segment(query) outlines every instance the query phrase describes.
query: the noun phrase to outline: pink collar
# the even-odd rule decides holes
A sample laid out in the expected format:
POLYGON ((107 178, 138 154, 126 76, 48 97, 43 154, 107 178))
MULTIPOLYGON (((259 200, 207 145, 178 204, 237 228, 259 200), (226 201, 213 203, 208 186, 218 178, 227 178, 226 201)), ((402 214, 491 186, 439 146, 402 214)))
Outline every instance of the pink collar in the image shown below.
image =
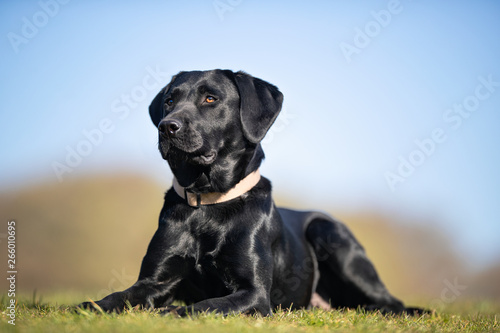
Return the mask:
POLYGON ((175 191, 181 198, 185 199, 188 204, 193 207, 198 207, 202 205, 208 205, 220 203, 234 199, 249 191, 259 182, 261 177, 259 169, 258 169, 248 175, 232 188, 228 191, 224 193, 213 192, 209 193, 195 193, 189 192, 179 184, 176 178, 173 179, 173 187, 175 191))

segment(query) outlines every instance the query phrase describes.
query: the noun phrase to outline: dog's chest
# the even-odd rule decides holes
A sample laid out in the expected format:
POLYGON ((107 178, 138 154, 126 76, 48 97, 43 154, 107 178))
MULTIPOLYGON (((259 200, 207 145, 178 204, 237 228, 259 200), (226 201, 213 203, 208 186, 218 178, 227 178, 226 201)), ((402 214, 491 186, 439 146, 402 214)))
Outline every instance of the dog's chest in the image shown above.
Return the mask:
POLYGON ((229 223, 221 223, 215 219, 196 212, 181 222, 170 223, 167 232, 168 237, 172 239, 170 253, 181 256, 191 262, 195 270, 200 272, 205 269, 212 269, 218 267, 218 262, 224 258, 228 251, 227 247, 230 246, 232 229, 229 223))
POLYGON ((234 279, 227 270, 228 265, 228 259, 235 253, 231 250, 234 245, 231 240, 231 236, 232 232, 228 226, 221 225, 213 220, 195 217, 185 220, 181 227, 178 225, 175 231, 170 233, 177 241, 170 251, 172 257, 181 257, 184 267, 181 287, 177 296, 184 301, 196 301, 198 297, 205 298, 222 296, 228 294, 232 288, 234 279), (196 297, 190 293, 186 293, 186 290, 196 291, 196 297))
POLYGON ((162 218, 165 228, 163 235, 166 239, 167 250, 163 253, 168 257, 161 261, 167 266, 159 267, 162 271, 177 272, 181 281, 177 289, 177 298, 185 301, 198 299, 198 297, 220 297, 236 290, 241 280, 249 278, 251 268, 249 254, 253 248, 256 236, 256 224, 248 222, 249 217, 244 207, 232 207, 217 205, 195 209, 181 205, 173 205, 168 209, 164 209, 162 218))

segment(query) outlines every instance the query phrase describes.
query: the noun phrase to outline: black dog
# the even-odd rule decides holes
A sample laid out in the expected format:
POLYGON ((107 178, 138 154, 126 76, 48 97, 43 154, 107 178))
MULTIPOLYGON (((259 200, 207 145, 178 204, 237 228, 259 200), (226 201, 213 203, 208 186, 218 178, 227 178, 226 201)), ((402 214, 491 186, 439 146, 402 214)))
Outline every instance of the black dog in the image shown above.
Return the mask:
MULTIPOLYGON (((225 314, 234 312, 270 314, 278 307, 305 308, 311 306, 320 306, 324 308, 357 307, 384 312, 409 313, 420 312, 418 308, 407 308, 387 291, 361 246, 345 225, 324 214, 317 212, 302 212, 275 207, 271 194, 271 185, 269 180, 259 175, 259 167, 264 157, 260 142, 280 112, 283 96, 275 86, 242 72, 235 73, 229 70, 181 72, 154 98, 149 109, 152 121, 159 130, 159 149, 163 158, 167 160, 175 177, 172 188, 166 193, 158 228, 143 260, 138 281, 127 290, 114 293, 95 303, 105 311, 120 311, 128 304, 174 311, 181 315, 191 312, 216 311, 225 314), (175 300, 185 302, 186 307, 175 307, 170 304, 175 300)), ((89 302, 79 305, 86 308, 92 308, 89 302)))

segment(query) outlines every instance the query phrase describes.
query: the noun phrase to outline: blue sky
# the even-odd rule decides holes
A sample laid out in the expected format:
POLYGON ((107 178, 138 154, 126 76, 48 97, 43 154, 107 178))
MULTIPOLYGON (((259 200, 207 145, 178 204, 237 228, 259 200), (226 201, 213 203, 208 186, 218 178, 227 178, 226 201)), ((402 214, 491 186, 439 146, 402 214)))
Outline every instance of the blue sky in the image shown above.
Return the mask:
POLYGON ((500 3, 493 1, 319 1, 312 3, 297 1, 218 0, 190 1, 67 1, 43 0, 0 3, 1 94, 0 105, 0 185, 4 189, 42 181, 61 181, 84 174, 121 170, 141 172, 168 186, 172 176, 156 149, 157 135, 147 113, 149 102, 172 75, 182 70, 225 68, 244 71, 277 85, 285 95, 284 110, 264 142, 267 157, 261 172, 273 180, 275 191, 302 200, 303 206, 342 211, 347 209, 376 208, 401 216, 438 226, 452 240, 457 250, 473 267, 500 261, 500 112, 500 3))

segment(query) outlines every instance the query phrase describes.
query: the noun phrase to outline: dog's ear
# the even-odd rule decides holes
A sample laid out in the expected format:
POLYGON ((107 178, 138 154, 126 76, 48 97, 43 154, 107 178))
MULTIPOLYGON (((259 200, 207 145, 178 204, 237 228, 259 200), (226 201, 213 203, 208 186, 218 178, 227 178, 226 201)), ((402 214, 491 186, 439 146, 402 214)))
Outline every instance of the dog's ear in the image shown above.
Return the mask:
POLYGON ((155 126, 158 127, 163 115, 163 107, 162 103, 163 95, 166 90, 167 87, 164 87, 156 96, 151 103, 149 107, 149 111, 151 119, 155 126))
POLYGON ((235 74, 235 79, 240 97, 240 117, 244 136, 251 142, 256 144, 262 140, 280 112, 283 100, 283 94, 279 91, 277 87, 267 82, 240 71, 235 74))
POLYGON ((151 119, 156 127, 158 127, 160 122, 163 117, 163 104, 162 102, 164 93, 170 88, 170 86, 174 81, 177 75, 176 75, 174 76, 173 76, 170 82, 163 88, 160 91, 156 96, 151 103, 149 107, 149 111, 151 119))

